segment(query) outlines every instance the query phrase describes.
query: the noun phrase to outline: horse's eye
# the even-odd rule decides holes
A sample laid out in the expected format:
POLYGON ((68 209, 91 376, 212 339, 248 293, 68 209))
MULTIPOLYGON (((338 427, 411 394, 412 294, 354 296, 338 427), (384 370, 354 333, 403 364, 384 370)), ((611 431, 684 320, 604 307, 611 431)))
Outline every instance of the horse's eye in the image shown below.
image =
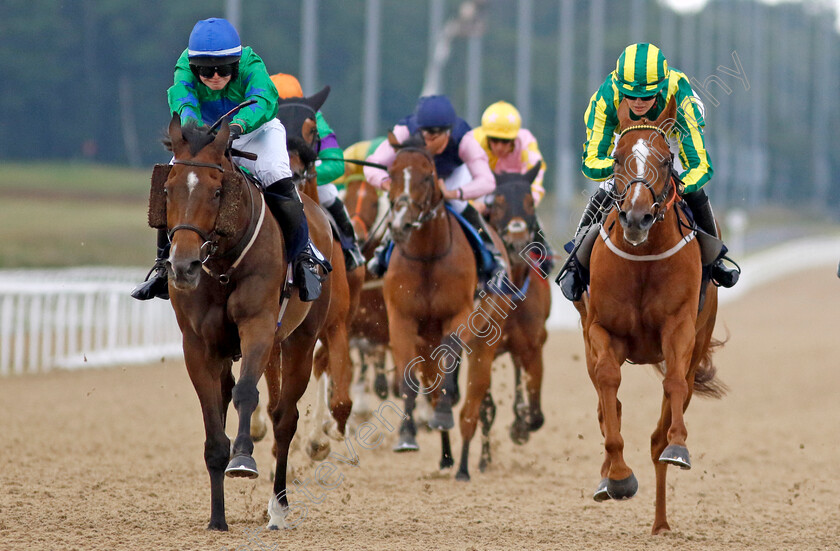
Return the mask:
POLYGON ((221 189, 216 189, 214 193, 214 197, 217 198, 219 198, 221 195, 221 189))

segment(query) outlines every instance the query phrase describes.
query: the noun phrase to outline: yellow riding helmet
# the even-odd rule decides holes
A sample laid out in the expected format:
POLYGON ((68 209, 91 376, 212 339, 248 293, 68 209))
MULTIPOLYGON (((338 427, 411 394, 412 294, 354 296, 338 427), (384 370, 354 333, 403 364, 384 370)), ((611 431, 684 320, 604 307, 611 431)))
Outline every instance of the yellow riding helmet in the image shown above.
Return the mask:
POLYGON ((481 119, 481 127, 488 137, 509 140, 515 139, 521 127, 521 116, 517 109, 509 103, 503 101, 499 101, 489 106, 484 112, 481 119))
POLYGON ((648 43, 639 43, 628 46, 617 60, 616 68, 613 74, 614 82, 624 95, 632 97, 646 97, 655 95, 664 87, 668 80, 669 72, 667 61, 658 47, 648 43))

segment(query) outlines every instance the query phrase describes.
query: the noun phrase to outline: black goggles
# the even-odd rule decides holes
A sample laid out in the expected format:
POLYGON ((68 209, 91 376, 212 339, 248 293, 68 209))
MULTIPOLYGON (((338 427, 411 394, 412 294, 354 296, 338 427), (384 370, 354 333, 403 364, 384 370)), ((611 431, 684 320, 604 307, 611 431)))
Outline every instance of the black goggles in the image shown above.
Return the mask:
POLYGON ((216 74, 220 77, 227 77, 232 75, 236 67, 236 63, 216 66, 205 66, 191 65, 191 70, 200 77, 210 79, 216 74))

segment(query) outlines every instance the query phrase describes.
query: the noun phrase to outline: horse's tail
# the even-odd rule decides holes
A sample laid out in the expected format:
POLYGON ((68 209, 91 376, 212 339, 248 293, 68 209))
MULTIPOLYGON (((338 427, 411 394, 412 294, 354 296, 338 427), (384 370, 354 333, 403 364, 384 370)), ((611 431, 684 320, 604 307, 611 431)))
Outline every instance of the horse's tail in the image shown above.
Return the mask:
MULTIPOLYGON (((704 397, 719 399, 726 395, 729 389, 727 385, 717 377, 717 367, 713 364, 712 355, 716 349, 723 346, 728 339, 720 340, 712 338, 702 357, 697 369, 696 367, 693 389, 694 394, 704 397)), ((666 367, 664 363, 661 363, 656 366, 660 373, 665 374, 666 367)))

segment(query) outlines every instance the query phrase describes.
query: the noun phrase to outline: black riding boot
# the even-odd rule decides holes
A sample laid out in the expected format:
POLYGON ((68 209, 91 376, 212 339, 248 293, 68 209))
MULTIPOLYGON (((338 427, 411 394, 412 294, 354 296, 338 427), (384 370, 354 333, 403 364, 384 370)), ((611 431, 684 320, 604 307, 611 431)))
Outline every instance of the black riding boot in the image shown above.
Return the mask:
POLYGON ((493 242, 484 219, 474 207, 469 202, 461 214, 477 231, 488 251, 492 255, 495 265, 491 273, 487 274, 488 279, 488 283, 493 283, 496 287, 500 287, 502 283, 502 279, 507 276, 503 259, 501 254, 493 242))
POLYGON ((167 300, 169 299, 167 270, 165 264, 169 256, 170 244, 166 229, 157 229, 157 257, 153 267, 147 275, 145 281, 134 288, 131 293, 132 297, 139 300, 148 300, 157 297, 167 300))
MULTIPOLYGON (((704 232, 715 237, 719 237, 712 208, 708 197, 703 189, 683 195, 683 199, 685 200, 692 212, 697 226, 704 232)), ((721 257, 712 264, 711 273, 712 279, 720 285, 726 288, 730 288, 736 284, 739 278, 739 271, 725 266, 721 257)))
POLYGON ((331 271, 331 266, 309 238, 308 225, 303 210, 303 206, 291 178, 284 178, 266 187, 264 191, 264 198, 272 214, 277 220, 281 228, 286 246, 287 261, 293 262, 294 284, 298 287, 300 299, 305 302, 313 301, 320 296, 322 282, 325 278, 327 272, 331 271), (325 270, 323 277, 318 270, 318 264, 325 270))
POLYGON ((334 202, 326 208, 334 218, 339 230, 345 236, 342 240, 342 247, 345 257, 345 263, 347 271, 349 272, 362 265, 365 261, 364 257, 359 248, 354 230, 348 213, 343 202, 339 198, 335 198, 334 202))
MULTIPOLYGON (((591 225, 601 223, 606 213, 612 208, 613 202, 612 197, 608 191, 599 187, 595 194, 591 196, 576 229, 574 239, 575 244, 591 225)), ((563 295, 570 301, 580 301, 585 287, 576 259, 572 258, 567 264, 566 271, 560 278, 560 285, 563 295)))

